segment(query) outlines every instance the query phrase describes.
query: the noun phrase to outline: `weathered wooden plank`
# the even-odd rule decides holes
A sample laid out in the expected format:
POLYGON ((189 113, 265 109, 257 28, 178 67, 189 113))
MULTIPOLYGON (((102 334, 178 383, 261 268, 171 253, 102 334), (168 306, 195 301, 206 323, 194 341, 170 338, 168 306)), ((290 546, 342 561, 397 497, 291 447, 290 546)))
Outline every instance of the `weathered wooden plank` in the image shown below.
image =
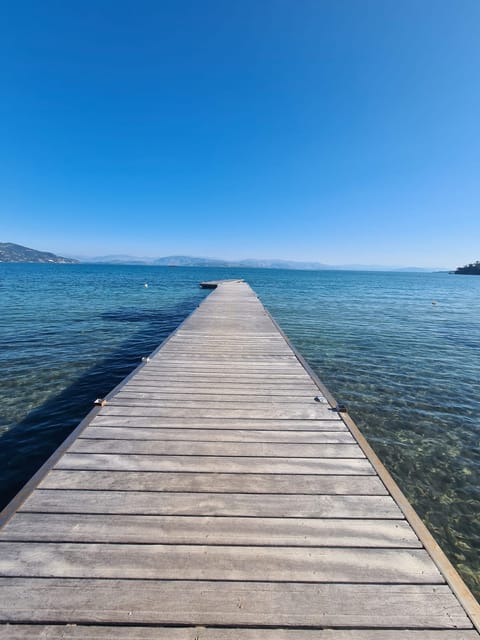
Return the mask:
POLYGON ((200 340, 194 335, 185 335, 175 334, 167 344, 153 358, 157 358, 166 353, 182 353, 188 357, 191 347, 194 354, 204 354, 207 356, 217 353, 221 355, 228 354, 236 355, 240 356, 244 354, 272 354, 283 353, 295 357, 297 357, 293 350, 280 336, 254 339, 250 336, 246 337, 239 334, 237 340, 231 338, 232 336, 225 335, 223 340, 220 336, 212 337, 206 336, 200 340))
POLYGON ((183 347, 172 344, 169 350, 162 350, 160 354, 150 359, 146 364, 148 369, 156 367, 161 368, 164 364, 182 365, 191 362, 198 365, 224 365, 229 364, 244 366, 257 363, 272 366, 290 365, 295 367, 302 366, 296 356, 290 351, 281 347, 270 348, 266 349, 255 343, 249 348, 229 348, 225 343, 216 347, 209 347, 204 351, 197 350, 195 341, 191 341, 183 347))
MULTIPOLYGON (((232 340, 232 337, 227 335, 219 335, 197 334, 191 331, 188 337, 186 334, 182 336, 176 335, 161 350, 169 348, 171 352, 182 352, 188 355, 191 351, 194 353, 217 353, 237 356, 239 354, 273 354, 279 352, 289 354, 293 352, 279 334, 261 337, 256 336, 252 334, 248 336, 237 335, 237 338, 232 340)), ((151 359, 157 359, 158 354, 151 359)))
POLYGON ((171 337, 170 344, 187 345, 193 342, 198 349, 207 349, 211 345, 220 345, 224 342, 231 348, 235 348, 238 343, 238 348, 247 347, 251 347, 256 344, 263 345, 283 345, 284 348, 291 348, 278 331, 267 335, 253 334, 245 335, 241 333, 237 334, 225 334, 221 335, 214 330, 209 332, 197 332, 191 326, 186 332, 183 327, 179 327, 177 331, 171 337), (199 340, 197 336, 202 337, 199 340))
MULTIPOLYGON (((134 378, 132 384, 128 384, 128 389, 132 391, 149 392, 169 396, 174 394, 180 396, 189 395, 193 398, 199 398, 206 395, 219 396, 235 397, 237 401, 259 397, 263 402, 267 397, 273 401, 277 398, 288 396, 294 396, 302 403, 304 398, 314 398, 321 395, 318 390, 306 384, 302 384, 295 387, 291 384, 273 383, 265 382, 259 383, 229 384, 219 380, 211 381, 201 379, 197 381, 186 380, 156 379, 146 379, 138 380, 134 378)), ((326 404, 326 400, 321 400, 326 404)))
POLYGON ((144 368, 144 372, 153 372, 161 369, 165 366, 184 366, 189 369, 190 361, 197 368, 221 366, 223 368, 233 362, 232 370, 243 367, 257 369, 257 363, 261 368, 259 372, 269 371, 274 368, 278 369, 280 373, 285 373, 289 370, 294 369, 301 375, 308 375, 296 357, 286 352, 275 355, 265 355, 257 345, 252 345, 256 355, 243 355, 238 351, 222 351, 220 356, 220 350, 211 350, 207 356, 203 356, 197 353, 197 358, 190 359, 190 352, 194 352, 196 343, 192 341, 186 348, 188 353, 183 356, 174 350, 168 354, 162 351, 156 356, 148 360, 144 368))
POLYGON ((241 334, 233 335, 220 335, 216 333, 206 334, 202 334, 202 339, 198 339, 194 331, 183 332, 181 327, 173 336, 172 334, 170 341, 165 345, 163 349, 183 349, 187 352, 189 346, 193 344, 196 351, 203 352, 208 352, 216 347, 221 349, 224 344, 226 350, 236 351, 240 351, 244 349, 253 350, 257 345, 259 350, 264 349, 282 349, 294 354, 292 349, 279 333, 268 336, 250 335, 246 336, 241 334))
POLYGON ((285 343, 268 340, 262 342, 247 340, 234 344, 226 335, 226 339, 216 343, 210 340, 199 339, 195 336, 188 339, 170 341, 154 356, 150 359, 149 364, 161 362, 164 358, 168 359, 178 357, 183 360, 188 360, 190 356, 204 360, 219 358, 224 359, 231 355, 234 360, 242 361, 246 359, 265 360, 270 362, 275 361, 277 357, 282 361, 298 362, 297 356, 285 343))
POLYGON ((197 337, 180 340, 172 340, 154 357, 149 362, 160 362, 163 357, 179 357, 184 360, 188 359, 190 356, 204 360, 220 358, 225 359, 230 356, 237 360, 251 359, 273 361, 278 357, 294 362, 299 360, 292 350, 284 343, 268 339, 261 342, 248 339, 236 344, 227 338, 220 341, 206 340, 202 338, 200 344, 197 337))
POLYGON ((245 365, 260 363, 269 365, 284 364, 289 364, 296 367, 299 363, 298 359, 291 351, 277 347, 275 350, 270 349, 266 350, 257 345, 253 345, 251 349, 244 348, 230 349, 225 345, 214 348, 211 347, 203 351, 197 350, 194 341, 182 348, 177 345, 172 345, 169 351, 163 349, 160 355, 149 360, 147 364, 147 370, 153 365, 160 368, 164 363, 173 363, 184 364, 188 361, 201 365, 206 364, 219 364, 223 366, 232 363, 234 367, 236 364, 245 365))
POLYGON ((48 530, 44 526, 46 516, 42 513, 26 513, 18 512, 2 533, 0 539, 14 541, 139 543, 234 545, 243 545, 317 547, 332 546, 336 547, 419 548, 421 544, 405 520, 379 520, 270 518, 190 516, 161 516, 51 513, 48 517, 48 530))
POLYGON ((0 629, 0 640, 30 640, 34 639, 51 640, 478 640, 478 634, 472 630, 405 630, 319 629, 268 629, 184 627, 144 627, 122 626, 108 627, 104 626, 62 625, 2 625, 0 629))
POLYGON ((206 361, 217 360, 223 362, 231 359, 235 361, 251 361, 249 360, 275 362, 277 359, 298 362, 298 360, 290 349, 280 344, 276 347, 262 348, 257 345, 250 347, 236 348, 232 345, 230 348, 224 343, 215 348, 211 346, 203 349, 198 348, 195 341, 190 341, 182 346, 175 342, 171 342, 162 349, 161 354, 150 361, 155 362, 161 362, 165 357, 170 358, 178 358, 184 361, 188 359, 206 361))
POLYGON ((441 584, 445 581, 424 549, 386 549, 311 547, 306 551, 301 547, 261 547, 206 545, 177 545, 69 543, 37 542, 33 545, 28 542, 0 542, 0 576, 35 577, 140 579, 262 581, 272 582, 357 583, 441 584))
POLYGON ((146 369, 142 369, 142 376, 139 380, 179 380, 190 381, 198 383, 208 383, 212 380, 224 383, 238 383, 243 384, 248 381, 271 385, 294 385, 298 383, 304 386, 311 383, 311 379, 306 373, 299 370, 291 371, 261 371, 256 367, 251 370, 236 370, 231 367, 223 369, 205 371, 191 369, 187 366, 174 368, 160 367, 156 371, 148 370, 148 378, 146 369))
POLYGON ((234 407, 217 402, 218 406, 197 404, 199 405, 194 407, 183 407, 180 403, 174 406, 158 401, 150 401, 146 403, 141 401, 127 400, 116 400, 114 397, 104 409, 103 415, 108 415, 108 409, 116 408, 122 411, 121 415, 138 415, 156 417, 179 417, 187 419, 210 418, 234 418, 275 420, 290 419, 304 420, 313 419, 332 419, 333 412, 320 403, 291 405, 285 406, 285 404, 273 406, 257 403, 258 404, 248 403, 241 407, 234 407))
POLYGON ((221 429, 261 430, 304 431, 328 431, 339 430, 346 431, 347 427, 334 413, 330 420, 284 420, 280 421, 268 420, 218 418, 198 418, 194 420, 181 418, 156 418, 140 416, 124 416, 118 408, 106 406, 91 422, 92 426, 132 426, 156 428, 221 429))
POLYGON ((79 437, 83 439, 103 439, 107 440, 118 439, 129 440, 136 439, 148 442, 159 440, 190 441, 220 441, 224 443, 231 442, 257 443, 308 444, 351 444, 356 442, 348 431, 295 431, 267 430, 203 429, 199 428, 193 429, 186 428, 178 429, 173 428, 169 429, 133 426, 125 427, 103 426, 96 426, 94 422, 90 427, 86 428, 79 437))
POLYGON ((187 369, 193 371, 210 371, 221 370, 260 373, 268 374, 277 372, 282 374, 291 372, 305 375, 305 371, 296 358, 282 356, 274 359, 240 359, 233 357, 225 360, 219 359, 201 359, 182 358, 176 355, 163 356, 151 360, 146 367, 146 371, 163 371, 169 369, 187 369))
POLYGON ((194 373, 190 374, 187 370, 177 373, 160 373, 148 375, 141 373, 145 370, 141 369, 135 377, 135 383, 141 384, 156 385, 162 384, 175 386, 179 384, 203 387, 208 386, 211 390, 213 382, 216 386, 223 387, 227 386, 232 388, 236 387, 250 389, 257 388, 272 389, 272 390, 289 388, 296 389, 313 389, 314 393, 320 393, 320 390, 311 387, 311 379, 303 376, 274 376, 231 374, 207 374, 199 375, 194 373))
POLYGON ((196 345, 203 345, 207 346, 212 343, 220 344, 225 343, 231 346, 239 345, 263 344, 281 343, 285 344, 285 340, 278 331, 273 331, 268 335, 261 335, 258 333, 250 333, 249 335, 237 334, 221 334, 213 327, 210 332, 199 332, 190 327, 187 332, 184 327, 179 327, 171 339, 172 342, 187 343, 194 341, 196 345), (201 339, 197 339, 199 335, 201 339))
POLYGON ((251 348, 257 344, 262 348, 279 347, 293 350, 289 344, 285 341, 279 332, 275 333, 270 332, 268 335, 261 335, 258 333, 249 333, 248 335, 241 333, 236 334, 218 333, 214 330, 209 332, 200 332, 191 327, 185 332, 183 327, 179 327, 175 333, 171 338, 170 342, 172 345, 187 346, 193 342, 198 350, 203 350, 207 349, 211 346, 220 345, 224 343, 231 349, 235 349, 238 344, 238 349, 245 348, 251 348))
POLYGON ((162 355, 174 353, 183 353, 188 356, 190 345, 194 353, 199 354, 205 354, 207 357, 218 352, 222 354, 231 352, 233 354, 240 357, 245 353, 251 354, 274 353, 280 352, 291 357, 297 357, 293 351, 285 341, 275 339, 273 335, 265 336, 258 338, 254 338, 252 334, 248 335, 238 334, 238 344, 232 339, 232 335, 224 332, 223 336, 219 334, 214 338, 213 335, 203 334, 199 339, 199 334, 191 332, 182 336, 175 335, 164 348, 153 357, 158 360, 162 355), (224 342, 217 339, 222 337, 226 338, 224 342), (225 344, 225 353, 222 349, 222 344, 225 344), (258 346, 258 350, 254 349, 258 346))
POLYGON ((282 403, 278 403, 274 399, 258 400, 254 397, 249 397, 246 401, 241 398, 225 401, 223 399, 215 400, 211 398, 197 398, 181 399, 141 397, 146 394, 136 394, 126 389, 122 392, 117 394, 109 401, 109 405, 163 407, 185 409, 188 415, 188 409, 193 408, 196 412, 202 408, 213 410, 220 410, 228 412, 238 410, 256 411, 267 412, 268 416, 275 418, 277 410, 282 412, 278 417, 295 418, 287 413, 309 410, 308 418, 314 418, 323 413, 328 415, 331 411, 328 406, 315 401, 313 396, 308 399, 284 399, 282 403))
POLYGON ((173 346, 169 352, 163 350, 160 355, 149 360, 147 364, 147 370, 157 368, 161 369, 165 366, 184 366, 188 369, 191 362, 194 368, 213 367, 219 366, 223 368, 230 364, 232 369, 244 367, 257 369, 257 365, 267 369, 276 368, 280 369, 287 368, 293 368, 302 371, 299 361, 292 353, 285 350, 276 350, 276 352, 267 352, 253 349, 249 352, 245 350, 228 351, 219 349, 215 350, 211 349, 203 353, 196 350, 193 342, 188 349, 184 352, 173 346))
POLYGON ((25 502, 19 511, 26 511, 64 513, 91 513, 173 515, 235 516, 258 517, 333 518, 403 519, 401 512, 389 496, 298 495, 293 501, 291 495, 190 493, 165 492, 45 490, 37 489, 25 502))
POLYGON ((137 381, 134 377, 127 386, 129 390, 141 392, 160 393, 166 396, 175 394, 177 396, 190 395, 194 397, 208 395, 213 399, 217 397, 236 397, 249 398, 253 397, 270 398, 276 398, 288 396, 294 396, 298 398, 306 397, 310 398, 319 395, 318 388, 305 384, 296 386, 290 385, 277 385, 265 383, 259 384, 248 383, 235 385, 215 384, 214 388, 210 385, 200 382, 194 384, 190 382, 167 383, 163 381, 156 383, 151 379, 137 381))
POLYGON ((313 444, 248 442, 192 441, 151 440, 145 441, 132 439, 128 440, 110 439, 95 439, 79 438, 70 446, 69 453, 99 453, 145 455, 222 456, 301 458, 364 458, 365 456, 357 444, 313 444))
POLYGON ((252 361, 251 365, 234 363, 227 359, 224 364, 211 358, 209 364, 201 365, 199 359, 196 367, 176 361, 165 362, 159 361, 154 367, 150 363, 141 369, 142 377, 161 378, 178 375, 188 375, 191 379, 198 375, 215 378, 223 374, 233 378, 243 373, 240 383, 248 376, 252 375, 268 384, 274 382, 291 382, 293 386, 298 384, 305 385, 313 383, 304 369, 297 365, 283 366, 279 367, 265 364, 261 366, 252 361), (292 380, 284 380, 285 376, 292 380))
POLYGON ((192 339, 194 338, 199 341, 206 339, 210 339, 215 335, 219 338, 225 338, 231 340, 232 336, 238 335, 248 340, 257 340, 261 343, 272 339, 275 335, 272 325, 265 324, 261 325, 251 318, 246 318, 242 321, 238 322, 222 322, 221 316, 212 316, 208 319, 194 318, 197 324, 196 328, 190 325, 184 335, 192 339), (216 326, 212 332, 212 325, 216 326))
MULTIPOLYGON (((191 331, 191 335, 175 336, 162 348, 162 352, 168 348, 172 354, 173 352, 184 353, 187 357, 190 352, 197 354, 217 354, 215 353, 237 356, 243 354, 273 355, 276 353, 291 354, 293 352, 280 335, 274 336, 256 337, 253 335, 246 336, 238 335, 236 340, 232 340, 232 337, 224 334, 216 336, 205 334, 196 334, 191 331)), ((159 353, 151 359, 156 360, 159 353)))
POLYGON ((201 372, 193 370, 186 366, 181 371, 168 371, 162 367, 157 367, 153 368, 147 365, 137 372, 141 379, 161 379, 178 377, 182 378, 184 377, 197 382, 204 378, 218 379, 223 375, 231 379, 232 383, 246 384, 255 380, 260 383, 271 384, 291 384, 297 386, 315 384, 305 370, 297 369, 294 373, 283 370, 276 372, 269 371, 267 372, 256 369, 248 373, 236 370, 230 369, 223 373, 216 371, 205 371, 201 372))
MULTIPOLYGON (((300 376, 296 375, 290 379, 285 380, 283 375, 273 377, 257 372, 253 381, 250 377, 244 376, 236 378, 235 372, 232 372, 224 374, 232 379, 230 382, 226 381, 220 386, 251 386, 257 383, 259 388, 266 387, 264 388, 283 386, 291 387, 294 389, 300 389, 305 388, 312 389, 318 389, 311 379, 304 374, 300 376)), ((193 372, 190 376, 188 367, 186 367, 184 372, 166 372, 160 369, 154 371, 148 368, 142 368, 138 373, 138 377, 133 378, 134 383, 150 383, 150 381, 156 381, 160 382, 165 380, 179 378, 192 384, 201 385, 203 379, 218 379, 220 374, 212 372, 206 373, 202 376, 198 376, 193 372)))
POLYGON ((194 492, 295 494, 368 495, 388 495, 384 486, 377 476, 347 476, 240 473, 200 473, 192 472, 154 473, 148 472, 59 470, 53 469, 38 486, 45 489, 72 489, 126 491, 171 491, 194 492))
MULTIPOLYGON (((264 386, 267 388, 272 387, 285 386, 289 386, 295 389, 300 388, 318 388, 312 380, 305 372, 300 375, 297 374, 290 379, 285 379, 285 374, 277 376, 272 376, 261 373, 256 373, 253 379, 249 376, 245 375, 237 377, 233 371, 224 375, 232 379, 230 382, 226 381, 222 385, 235 386, 251 386, 257 383, 260 388, 264 386)), ((190 375, 187 367, 184 372, 174 373, 166 372, 159 369, 154 371, 144 366, 135 376, 132 380, 136 383, 155 381, 161 381, 165 380, 179 378, 195 384, 202 384, 202 379, 207 378, 218 379, 221 374, 215 373, 206 373, 202 376, 198 376, 194 372, 190 375)))
POLYGON ((401 630, 371 629, 367 630, 357 629, 288 629, 224 629, 212 628, 199 631, 198 640, 478 640, 479 636, 474 630, 417 630, 407 629, 401 630))
POLYGON ((240 316, 243 311, 241 307, 233 307, 231 300, 226 303, 231 305, 230 312, 236 314, 237 318, 229 317, 221 313, 205 315, 198 313, 194 319, 191 318, 186 321, 184 328, 198 337, 209 336, 213 333, 211 325, 215 326, 214 330, 217 335, 231 336, 237 334, 243 334, 244 337, 253 336, 270 337, 274 335, 274 331, 271 324, 267 318, 260 319, 259 317, 252 314, 240 316))
POLYGON ((279 372, 258 372, 257 370, 252 372, 232 371, 205 371, 201 372, 191 370, 186 366, 185 369, 177 371, 168 371, 162 368, 155 371, 144 367, 138 375, 140 379, 173 379, 177 378, 195 380, 195 379, 206 380, 219 380, 225 382, 232 382, 255 381, 273 383, 282 383, 299 382, 303 384, 307 384, 311 383, 311 379, 305 371, 298 371, 297 373, 279 372))
POLYGON ((449 588, 443 585, 400 585, 332 584, 180 581, 125 580, 0 578, 0 621, 75 623, 163 624, 241 626, 270 626, 400 628, 414 629, 423 627, 437 629, 471 628, 471 624, 449 588))
MULTIPOLYGON (((194 353, 202 353, 209 354, 217 352, 224 353, 231 353, 241 354, 245 352, 250 353, 275 352, 280 351, 295 356, 294 350, 279 336, 253 339, 249 336, 238 335, 238 340, 232 339, 232 336, 225 335, 225 340, 219 339, 219 336, 206 336, 205 339, 199 340, 193 335, 181 334, 175 334, 169 342, 164 347, 160 352, 182 352, 188 355, 190 345, 194 353), (221 350, 224 345, 225 351, 221 350)), ((155 357, 161 356, 158 352, 155 357)))
POLYGON ((200 381, 208 379, 230 381, 240 378, 240 381, 246 378, 260 382, 272 383, 301 382, 303 385, 309 382, 306 374, 299 369, 289 369, 262 371, 256 366, 250 369, 234 367, 225 365, 225 367, 217 366, 206 369, 195 368, 187 365, 181 366, 158 367, 154 372, 152 369, 152 378, 172 378, 179 377, 200 381))
MULTIPOLYGON (((202 348, 207 347, 211 344, 219 344, 224 340, 229 346, 234 347, 237 343, 240 347, 245 345, 250 346, 253 344, 268 345, 282 344, 282 339, 284 346, 286 342, 278 331, 271 330, 267 333, 253 332, 230 333, 220 332, 216 326, 212 326, 210 331, 198 330, 190 325, 187 330, 183 324, 172 336, 171 341, 180 344, 189 344, 193 340, 198 348, 202 348)), ((287 342, 287 347, 291 346, 287 342)))
POLYGON ((156 626, 152 627, 113 626, 73 625, 19 625, 5 624, 0 626, 0 640, 134 640, 199 640, 198 629, 194 627, 183 627, 177 628, 156 626))
POLYGON ((215 344, 210 343, 203 347, 199 347, 195 338, 182 343, 172 341, 158 354, 151 359, 147 364, 154 363, 161 363, 164 358, 170 359, 177 358, 184 360, 190 359, 204 361, 216 361, 225 362, 230 358, 235 361, 248 362, 252 360, 256 361, 275 362, 276 360, 297 363, 298 359, 290 349, 280 343, 259 344, 258 342, 251 342, 235 345, 224 340, 215 344))
POLYGON ((194 456, 173 456, 86 454, 65 453, 54 467, 58 469, 110 470, 151 471, 215 472, 222 473, 258 473, 328 475, 376 475, 372 466, 365 458, 351 459, 331 458, 319 459, 297 458, 236 457, 194 456))
POLYGON ((214 331, 200 333, 191 328, 187 331, 183 331, 183 327, 179 327, 179 329, 171 338, 170 345, 183 346, 187 346, 193 342, 198 351, 208 350, 210 346, 221 345, 224 339, 226 344, 230 349, 234 349, 238 346, 239 349, 246 348, 251 348, 257 344, 266 348, 275 347, 286 349, 294 351, 278 332, 267 335, 253 334, 245 335, 241 333, 237 334, 220 334, 214 331), (203 339, 197 339, 200 334, 203 339))
POLYGON ((177 391, 173 393, 166 393, 161 390, 151 391, 137 390, 128 384, 123 390, 116 394, 115 398, 118 400, 124 400, 128 399, 132 400, 157 401, 164 402, 170 406, 179 406, 180 403, 186 406, 198 406, 199 402, 203 406, 213 405, 220 403, 239 405, 265 403, 272 405, 283 403, 290 405, 313 401, 315 394, 313 393, 302 395, 293 393, 288 395, 284 393, 275 395, 261 395, 256 391, 249 394, 230 394, 212 393, 212 389, 207 393, 197 393, 192 389, 188 389, 183 392, 177 391))
POLYGON ((299 365, 299 361, 291 351, 285 350, 278 350, 273 353, 258 352, 253 350, 249 353, 237 350, 229 353, 219 349, 215 352, 211 350, 202 352, 196 351, 193 349, 182 352, 174 346, 169 349, 162 350, 161 355, 154 358, 148 363, 150 369, 153 365, 163 366, 164 363, 184 364, 188 365, 191 363, 195 365, 228 364, 234 368, 238 365, 247 365, 254 364, 278 366, 286 364, 299 365))
POLYGON ((274 333, 271 322, 266 318, 259 318, 257 310, 252 308, 253 313, 249 314, 245 313, 245 308, 246 302, 242 302, 242 305, 235 306, 231 300, 228 300, 230 316, 220 313, 203 313, 199 312, 194 319, 190 318, 185 322, 185 329, 194 330, 197 336, 206 335, 210 335, 213 333, 212 326, 214 326, 218 335, 234 335, 241 332, 244 336, 255 336, 263 338, 271 337, 274 333))

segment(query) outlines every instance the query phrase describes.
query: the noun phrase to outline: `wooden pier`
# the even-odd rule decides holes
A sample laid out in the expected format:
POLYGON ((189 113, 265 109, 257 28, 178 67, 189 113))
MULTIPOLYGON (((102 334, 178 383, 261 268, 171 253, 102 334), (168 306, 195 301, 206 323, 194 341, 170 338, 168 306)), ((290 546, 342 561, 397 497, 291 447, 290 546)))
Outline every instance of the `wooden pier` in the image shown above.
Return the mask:
POLYGON ((478 640, 479 606, 347 414, 334 411, 334 401, 285 338, 246 282, 222 282, 162 346, 94 409, 2 514, 5 522, 0 540, 0 639, 11 640, 41 639, 98 640, 478 640))

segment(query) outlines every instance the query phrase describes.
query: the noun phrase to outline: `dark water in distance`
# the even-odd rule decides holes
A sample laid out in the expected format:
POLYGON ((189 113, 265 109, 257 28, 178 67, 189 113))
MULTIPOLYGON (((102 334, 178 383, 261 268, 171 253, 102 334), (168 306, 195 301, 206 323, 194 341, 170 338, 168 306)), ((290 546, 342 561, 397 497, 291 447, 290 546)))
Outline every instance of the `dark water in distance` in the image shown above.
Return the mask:
POLYGON ((197 286, 201 280, 244 276, 283 329, 339 401, 344 402, 378 454, 474 592, 480 594, 480 277, 436 274, 153 267, 136 266, 0 264, 0 504, 4 505, 87 413, 96 397, 103 396, 139 363, 141 357, 151 352, 208 294, 197 286))

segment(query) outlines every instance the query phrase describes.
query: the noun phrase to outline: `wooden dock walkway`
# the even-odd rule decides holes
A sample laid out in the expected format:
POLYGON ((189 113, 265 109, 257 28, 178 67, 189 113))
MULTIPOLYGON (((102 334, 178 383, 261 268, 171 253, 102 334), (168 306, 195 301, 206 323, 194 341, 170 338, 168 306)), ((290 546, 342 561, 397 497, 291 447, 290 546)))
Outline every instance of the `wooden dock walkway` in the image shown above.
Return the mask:
POLYGON ((7 522, 0 537, 0 639, 139 640, 478 640, 478 605, 428 533, 347 414, 335 412, 328 394, 307 368, 245 282, 222 283, 157 351, 117 388, 83 422, 2 515, 7 522))

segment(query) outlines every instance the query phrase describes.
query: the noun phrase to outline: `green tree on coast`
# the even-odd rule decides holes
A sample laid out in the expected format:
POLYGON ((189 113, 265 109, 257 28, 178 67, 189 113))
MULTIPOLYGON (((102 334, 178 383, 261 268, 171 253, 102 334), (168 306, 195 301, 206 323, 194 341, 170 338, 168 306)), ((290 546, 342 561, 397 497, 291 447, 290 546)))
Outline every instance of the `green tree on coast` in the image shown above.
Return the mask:
POLYGON ((455 271, 454 273, 457 274, 480 275, 480 261, 476 261, 475 263, 471 263, 466 265, 462 267, 458 267, 455 271))

